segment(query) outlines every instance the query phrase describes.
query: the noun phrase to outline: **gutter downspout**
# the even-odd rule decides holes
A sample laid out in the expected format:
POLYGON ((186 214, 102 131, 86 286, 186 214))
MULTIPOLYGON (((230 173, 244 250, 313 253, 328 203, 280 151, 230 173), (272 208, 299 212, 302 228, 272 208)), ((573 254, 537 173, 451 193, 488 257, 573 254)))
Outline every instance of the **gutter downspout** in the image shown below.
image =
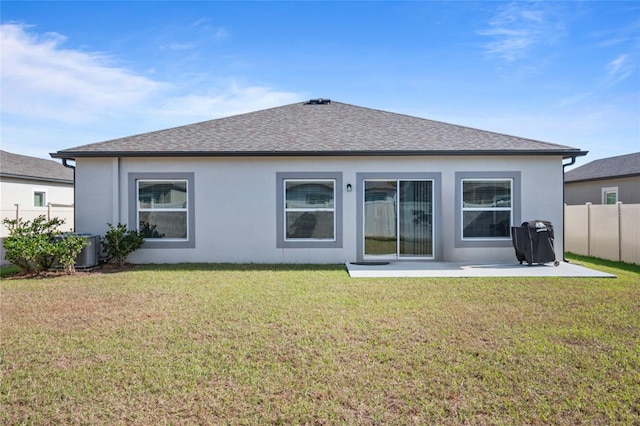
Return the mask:
POLYGON ((67 168, 69 168, 73 170, 73 180, 74 200, 74 204, 73 202, 74 210, 74 215, 73 232, 77 232, 76 223, 76 167, 73 165, 68 164, 68 159, 63 157, 62 161, 62 165, 67 168))
POLYGON ((563 262, 569 263, 565 256, 566 230, 566 214, 565 191, 565 186, 564 179, 566 168, 575 164, 576 158, 574 155, 569 163, 563 163, 563 179, 562 186, 563 192, 562 190, 563 196, 563 262))

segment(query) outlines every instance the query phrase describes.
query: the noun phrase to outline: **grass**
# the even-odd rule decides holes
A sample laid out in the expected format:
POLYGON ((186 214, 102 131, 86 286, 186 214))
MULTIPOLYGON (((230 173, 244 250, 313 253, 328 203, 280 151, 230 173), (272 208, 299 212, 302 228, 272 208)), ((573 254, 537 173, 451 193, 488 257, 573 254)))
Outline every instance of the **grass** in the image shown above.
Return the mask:
POLYGON ((20 268, 18 266, 12 265, 7 265, 5 266, 1 266, 0 269, 0 278, 4 278, 12 276, 17 274, 20 272, 20 268))
POLYGON ((1 283, 1 345, 0 423, 5 424, 515 424, 636 424, 640 422, 640 291, 638 273, 582 260, 585 265, 617 274, 617 279, 516 278, 452 279, 350 279, 342 266, 195 265, 154 265, 119 273, 67 276, 39 279, 4 279, 1 283))
POLYGON ((568 252, 565 256, 571 261, 578 263, 589 263, 595 266, 600 268, 605 267, 617 269, 621 269, 627 271, 634 272, 640 275, 640 265, 624 262, 614 261, 603 259, 587 256, 580 255, 568 252))

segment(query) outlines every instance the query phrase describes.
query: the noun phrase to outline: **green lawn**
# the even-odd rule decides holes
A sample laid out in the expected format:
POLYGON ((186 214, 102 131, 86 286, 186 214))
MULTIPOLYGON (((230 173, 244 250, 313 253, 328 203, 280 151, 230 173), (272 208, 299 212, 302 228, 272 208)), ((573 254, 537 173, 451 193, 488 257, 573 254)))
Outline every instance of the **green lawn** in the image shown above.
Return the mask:
POLYGON ((640 274, 613 266, 586 265, 618 274, 618 279, 510 278, 468 279, 350 279, 343 266, 297 266, 207 265, 149 266, 126 272, 1 281, 0 424, 560 424, 639 424, 640 412, 640 274))

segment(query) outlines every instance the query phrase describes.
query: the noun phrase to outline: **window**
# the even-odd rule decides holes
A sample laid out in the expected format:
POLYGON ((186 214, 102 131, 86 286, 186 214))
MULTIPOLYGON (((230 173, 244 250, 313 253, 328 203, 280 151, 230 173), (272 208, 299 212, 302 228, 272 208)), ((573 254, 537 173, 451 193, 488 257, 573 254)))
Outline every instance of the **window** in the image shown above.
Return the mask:
POLYGON ((335 240, 335 180, 312 180, 284 179, 285 193, 285 240, 298 240, 302 239, 321 240, 335 240))
POLYGON ((46 192, 42 191, 34 191, 34 199, 33 203, 34 207, 45 207, 46 205, 46 192))
POLYGON ((510 229, 512 225, 511 194, 512 190, 512 180, 484 179, 480 180, 462 179, 462 238, 510 238, 510 229))
POLYGON ((313 248, 342 247, 341 235, 342 231, 341 215, 342 185, 341 173, 328 173, 324 172, 312 173, 300 172, 298 173, 277 173, 277 215, 278 221, 276 230, 277 234, 276 246, 280 248, 313 248))
POLYGON ((137 180, 138 206, 138 230, 142 232, 145 238, 186 239, 188 226, 187 213, 188 209, 187 200, 187 180, 137 180))
POLYGON ((145 238, 144 248, 195 248, 195 227, 193 173, 130 173, 129 178, 130 204, 129 227, 137 229, 142 232, 145 238))
POLYGON ((616 187, 608 187, 606 188, 602 188, 602 204, 616 204, 618 201, 618 188, 616 187))
POLYGON ((511 246, 511 227, 520 223, 520 172, 456 172, 456 186, 455 195, 456 199, 455 226, 456 238, 454 247, 506 247, 511 246))

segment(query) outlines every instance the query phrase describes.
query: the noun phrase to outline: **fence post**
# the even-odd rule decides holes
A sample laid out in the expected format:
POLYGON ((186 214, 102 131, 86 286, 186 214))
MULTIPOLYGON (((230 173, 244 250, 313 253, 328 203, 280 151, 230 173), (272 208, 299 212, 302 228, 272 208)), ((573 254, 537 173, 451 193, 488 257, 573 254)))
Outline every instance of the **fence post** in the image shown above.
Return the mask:
POLYGON ((566 239, 567 231, 566 233, 567 223, 566 218, 567 202, 563 203, 563 220, 562 224, 563 228, 562 242, 563 246, 563 254, 562 252, 564 262, 568 262, 568 261, 565 254, 567 250, 566 246, 567 244, 567 237, 566 239))
POLYGON ((623 202, 619 201, 616 203, 617 207, 617 214, 618 240, 618 261, 622 261, 622 227, 621 220, 622 222, 621 205, 622 203, 623 202))
POLYGON ((51 202, 47 203, 47 220, 50 221, 51 219, 51 202))
POLYGON ((587 255, 591 257, 591 221, 590 208, 592 203, 587 201, 586 205, 587 215, 587 255))
POLYGON ((19 220, 20 216, 19 215, 19 204, 14 204, 14 205, 16 208, 16 220, 19 220))

